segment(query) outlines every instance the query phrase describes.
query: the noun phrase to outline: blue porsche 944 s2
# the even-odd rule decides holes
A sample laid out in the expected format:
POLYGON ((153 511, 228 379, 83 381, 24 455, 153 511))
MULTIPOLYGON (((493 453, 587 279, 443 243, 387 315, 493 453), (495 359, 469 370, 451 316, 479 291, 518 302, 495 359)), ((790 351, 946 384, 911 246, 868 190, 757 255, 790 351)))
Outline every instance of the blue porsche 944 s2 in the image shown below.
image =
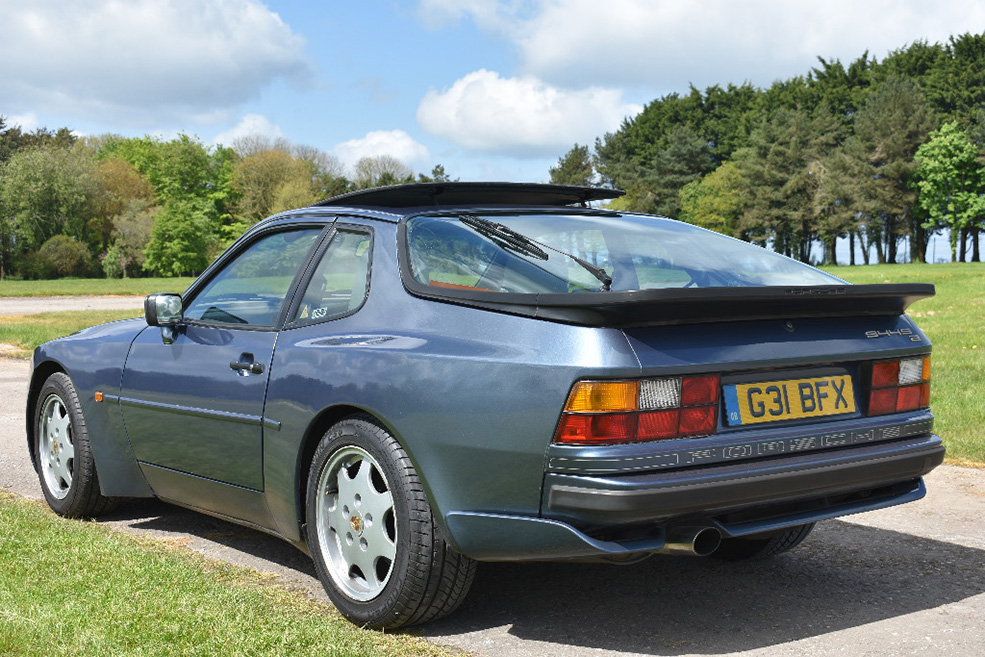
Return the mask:
POLYGON ((146 298, 144 317, 102 325, 44 344, 35 351, 27 406, 29 447, 47 502, 59 515, 91 517, 108 512, 120 498, 154 497, 269 532, 309 552, 331 601, 353 622, 393 629, 438 618, 457 608, 469 590, 477 561, 587 559, 626 563, 663 551, 736 559, 776 555, 800 544, 818 521, 916 500, 926 494, 922 477, 942 462, 944 450, 929 409, 932 344, 904 312, 912 302, 935 294, 932 285, 856 285, 750 244, 665 218, 599 209, 596 203, 622 194, 618 190, 504 183, 442 183, 395 186, 351 193, 269 218, 253 226, 182 294, 155 293, 146 298))

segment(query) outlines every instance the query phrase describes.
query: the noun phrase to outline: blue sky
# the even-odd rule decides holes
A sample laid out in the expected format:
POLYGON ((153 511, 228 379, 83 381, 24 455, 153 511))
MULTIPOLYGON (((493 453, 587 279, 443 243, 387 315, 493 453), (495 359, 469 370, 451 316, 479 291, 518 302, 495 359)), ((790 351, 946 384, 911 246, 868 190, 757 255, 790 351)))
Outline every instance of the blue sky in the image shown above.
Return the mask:
POLYGON ((256 133, 317 147, 350 166, 361 156, 388 154, 421 173, 441 163, 450 175, 465 180, 546 181, 549 167, 576 142, 590 144, 655 98, 694 86, 749 82, 761 86, 808 71, 819 56, 850 61, 867 51, 879 58, 914 41, 944 42, 951 35, 985 30, 985 3, 975 0, 928 2, 924 0, 828 0, 822 4, 777 0, 395 0, 279 0, 0 0, 0 115, 26 129, 69 127, 81 134, 172 135, 185 131, 210 144, 256 133))

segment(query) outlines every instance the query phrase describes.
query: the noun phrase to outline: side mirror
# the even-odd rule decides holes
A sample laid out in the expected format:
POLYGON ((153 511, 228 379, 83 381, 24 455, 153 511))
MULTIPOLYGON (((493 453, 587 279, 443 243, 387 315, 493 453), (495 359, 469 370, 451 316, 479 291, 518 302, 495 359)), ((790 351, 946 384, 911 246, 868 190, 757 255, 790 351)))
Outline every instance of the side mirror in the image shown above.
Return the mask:
POLYGON ((146 322, 149 326, 172 327, 181 321, 183 306, 181 296, 177 294, 165 293, 156 293, 146 296, 144 303, 144 313, 146 322))

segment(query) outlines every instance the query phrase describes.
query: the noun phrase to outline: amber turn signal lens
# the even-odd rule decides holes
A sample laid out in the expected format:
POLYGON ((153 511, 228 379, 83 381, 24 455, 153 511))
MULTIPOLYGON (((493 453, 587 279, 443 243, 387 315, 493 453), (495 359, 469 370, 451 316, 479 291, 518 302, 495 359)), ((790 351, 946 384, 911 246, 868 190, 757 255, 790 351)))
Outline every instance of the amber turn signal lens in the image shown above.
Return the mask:
POLYGON ((577 383, 572 391, 564 409, 569 412, 581 413, 634 411, 637 407, 638 384, 634 381, 617 381, 613 382, 599 381, 586 381, 577 383))

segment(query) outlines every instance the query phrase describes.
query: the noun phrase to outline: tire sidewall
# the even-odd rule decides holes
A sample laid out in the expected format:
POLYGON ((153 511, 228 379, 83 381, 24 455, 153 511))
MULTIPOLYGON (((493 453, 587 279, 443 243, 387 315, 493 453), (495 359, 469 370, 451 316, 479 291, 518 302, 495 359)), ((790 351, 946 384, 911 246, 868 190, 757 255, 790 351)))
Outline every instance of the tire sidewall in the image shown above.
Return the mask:
POLYGON ((413 509, 408 491, 407 473, 399 468, 387 447, 401 449, 396 445, 385 445, 384 441, 395 441, 385 430, 370 422, 360 419, 349 419, 336 424, 325 434, 315 452, 310 468, 306 496, 307 539, 317 573, 331 600, 342 613, 354 621, 363 625, 393 627, 397 618, 408 615, 413 609, 401 610, 405 604, 401 599, 407 583, 413 546, 409 538, 414 530, 411 516, 419 514, 419 510, 413 509), (351 446, 363 449, 377 462, 387 481, 394 504, 394 517, 397 535, 396 552, 389 579, 381 594, 371 600, 361 601, 353 599, 337 587, 327 564, 317 531, 316 504, 317 490, 323 470, 337 452, 351 446))
POLYGON ((34 412, 34 438, 32 447, 35 459, 36 468, 43 495, 48 505, 59 515, 72 515, 79 505, 80 487, 79 467, 88 457, 88 443, 84 418, 77 394, 73 385, 66 374, 57 373, 50 376, 42 386, 34 412), (44 456, 41 452, 41 415, 47 401, 53 395, 58 397, 68 413, 72 434, 72 442, 74 451, 72 481, 66 495, 62 499, 55 496, 49 488, 43 470, 43 462, 44 456))

